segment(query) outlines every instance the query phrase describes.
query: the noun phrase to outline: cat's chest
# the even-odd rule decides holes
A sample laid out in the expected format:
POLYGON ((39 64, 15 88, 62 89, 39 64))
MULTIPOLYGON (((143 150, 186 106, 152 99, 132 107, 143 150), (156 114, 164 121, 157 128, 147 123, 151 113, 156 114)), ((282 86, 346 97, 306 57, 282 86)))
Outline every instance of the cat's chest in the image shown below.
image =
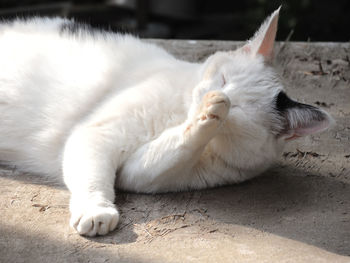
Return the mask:
POLYGON ((157 77, 133 83, 130 88, 126 88, 119 92, 118 91, 106 98, 103 103, 98 104, 94 114, 88 118, 90 125, 110 130, 112 134, 121 132, 131 138, 133 138, 134 145, 140 145, 155 139, 161 135, 166 130, 179 125, 184 122, 187 118, 190 101, 187 101, 191 98, 185 93, 191 93, 180 87, 174 87, 170 81, 165 77, 157 77))

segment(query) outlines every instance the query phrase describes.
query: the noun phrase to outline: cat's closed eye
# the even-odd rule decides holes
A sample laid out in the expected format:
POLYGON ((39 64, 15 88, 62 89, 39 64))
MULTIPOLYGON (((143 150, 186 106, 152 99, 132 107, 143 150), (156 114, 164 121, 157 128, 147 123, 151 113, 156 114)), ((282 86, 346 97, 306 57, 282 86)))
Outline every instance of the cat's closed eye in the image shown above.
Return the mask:
POLYGON ((222 75, 222 86, 223 88, 226 84, 226 80, 224 75, 222 75))

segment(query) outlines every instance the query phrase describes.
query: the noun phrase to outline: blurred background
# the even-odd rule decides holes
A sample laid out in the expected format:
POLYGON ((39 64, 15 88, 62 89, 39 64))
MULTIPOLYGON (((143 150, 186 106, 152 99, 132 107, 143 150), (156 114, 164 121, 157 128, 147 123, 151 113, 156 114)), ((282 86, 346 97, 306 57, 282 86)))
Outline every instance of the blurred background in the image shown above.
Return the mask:
POLYGON ((289 38, 293 41, 339 41, 346 42, 350 40, 350 0, 294 0, 289 1, 261 0, 230 1, 220 0, 101 0, 85 0, 65 1, 43 0, 0 0, 0 18, 5 19, 16 17, 39 16, 58 16, 72 18, 78 21, 86 22, 100 28, 104 28, 115 31, 132 33, 141 37, 152 38, 183 39, 244 40, 250 38, 266 16, 276 9, 282 4, 279 28, 278 40, 285 40, 289 38))

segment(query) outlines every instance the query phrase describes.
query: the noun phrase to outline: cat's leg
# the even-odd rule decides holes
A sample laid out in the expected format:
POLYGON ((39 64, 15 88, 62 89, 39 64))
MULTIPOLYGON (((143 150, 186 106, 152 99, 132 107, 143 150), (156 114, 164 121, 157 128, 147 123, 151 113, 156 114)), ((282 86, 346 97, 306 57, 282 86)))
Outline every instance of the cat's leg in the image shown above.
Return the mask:
POLYGON ((119 218, 119 214, 114 204, 115 195, 114 190, 115 172, 118 164, 115 155, 115 137, 111 138, 110 133, 99 127, 89 126, 84 126, 75 130, 72 135, 68 138, 63 155, 63 174, 65 182, 71 193, 70 206, 71 216, 70 225, 76 229, 79 234, 88 236, 103 235, 116 228, 119 218))
POLYGON ((190 174, 196 164, 201 156, 206 146, 215 135, 217 135, 220 128, 227 116, 230 106, 230 102, 227 96, 220 91, 212 91, 205 94, 195 114, 187 119, 183 124, 165 131, 156 139, 146 144, 140 148, 130 157, 125 162, 118 176, 118 185, 125 189, 141 192, 151 192, 180 190, 190 188, 198 188, 205 187, 197 185, 205 183, 199 178, 195 178, 194 174, 190 174))

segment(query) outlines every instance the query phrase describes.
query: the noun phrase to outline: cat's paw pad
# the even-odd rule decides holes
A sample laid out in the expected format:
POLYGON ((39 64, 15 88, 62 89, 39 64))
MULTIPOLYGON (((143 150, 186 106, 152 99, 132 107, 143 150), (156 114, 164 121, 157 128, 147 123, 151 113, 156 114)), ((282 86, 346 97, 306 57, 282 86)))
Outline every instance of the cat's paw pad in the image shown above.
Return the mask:
POLYGON ((73 211, 70 222, 70 225, 81 235, 89 236, 104 235, 111 231, 115 229, 118 223, 119 219, 119 213, 116 208, 112 207, 106 207, 96 206, 86 210, 84 213, 75 213, 73 211))
POLYGON ((224 120, 226 117, 228 113, 230 106, 230 101, 229 99, 223 92, 219 91, 212 91, 207 93, 206 93, 203 98, 199 116, 199 120, 201 121, 214 120, 224 120))

